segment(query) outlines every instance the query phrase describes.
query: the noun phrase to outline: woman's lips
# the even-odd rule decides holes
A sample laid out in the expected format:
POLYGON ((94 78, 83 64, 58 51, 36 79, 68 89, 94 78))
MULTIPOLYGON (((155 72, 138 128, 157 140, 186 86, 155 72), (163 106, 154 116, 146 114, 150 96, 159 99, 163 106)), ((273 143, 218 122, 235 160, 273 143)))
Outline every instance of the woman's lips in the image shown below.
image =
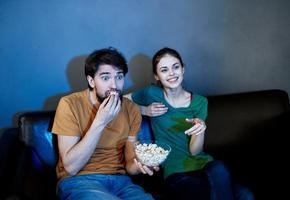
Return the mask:
POLYGON ((178 77, 175 77, 167 79, 168 82, 174 82, 178 80, 178 77))

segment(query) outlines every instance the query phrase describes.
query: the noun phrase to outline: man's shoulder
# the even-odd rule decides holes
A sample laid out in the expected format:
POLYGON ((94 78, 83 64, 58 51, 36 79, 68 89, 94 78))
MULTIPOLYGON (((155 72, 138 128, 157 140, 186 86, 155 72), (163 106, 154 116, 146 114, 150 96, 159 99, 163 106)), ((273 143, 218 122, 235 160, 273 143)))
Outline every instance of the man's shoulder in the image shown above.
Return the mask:
POLYGON ((88 91, 86 90, 88 89, 76 92, 71 93, 66 95, 61 98, 62 101, 74 101, 78 99, 82 99, 86 97, 88 91))
POLYGON ((138 108, 138 105, 129 99, 125 97, 123 97, 122 100, 122 106, 123 106, 130 109, 131 108, 138 108))

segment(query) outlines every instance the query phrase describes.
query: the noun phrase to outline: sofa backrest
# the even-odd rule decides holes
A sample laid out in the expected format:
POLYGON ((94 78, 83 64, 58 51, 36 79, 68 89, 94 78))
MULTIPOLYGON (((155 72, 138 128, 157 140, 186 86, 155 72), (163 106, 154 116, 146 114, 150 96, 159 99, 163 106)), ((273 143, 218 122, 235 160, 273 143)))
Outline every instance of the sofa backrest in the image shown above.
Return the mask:
POLYGON ((267 198, 280 199, 276 196, 281 196, 283 190, 281 184, 275 184, 289 171, 289 165, 287 166, 284 161, 289 151, 287 139, 290 132, 289 127, 290 118, 289 113, 290 108, 288 94, 280 90, 268 90, 266 91, 260 91, 226 95, 212 96, 208 97, 208 108, 207 129, 205 137, 205 151, 211 154, 216 159, 224 161, 229 168, 234 182, 245 185, 253 191, 256 199, 265 199, 265 191, 267 191, 267 198))
MULTIPOLYGON (((268 149, 268 143, 273 143, 273 141, 266 141, 266 138, 274 139, 268 136, 273 134, 273 130, 280 131, 277 127, 280 127, 279 122, 284 113, 288 113, 288 121, 290 108, 288 94, 280 90, 270 90, 266 91, 261 91, 227 95, 211 96, 208 97, 209 107, 207 122, 207 129, 205 137, 205 150, 216 158, 225 161, 239 182, 252 187, 259 187, 263 182, 257 184, 257 180, 270 168, 275 168, 271 163, 267 164, 267 168, 263 168, 264 162, 269 154, 268 149)), ((58 152, 56 136, 50 132, 55 112, 53 111, 42 111, 38 112, 26 112, 19 116, 20 140, 24 143, 26 147, 23 152, 16 177, 19 191, 18 193, 22 194, 30 199, 55 199, 55 191, 56 183, 55 168, 58 158, 58 152)), ((139 136, 139 140, 148 140, 153 139, 149 118, 143 117, 141 128, 139 136)), ((281 141, 274 141, 277 146, 271 153, 275 154, 280 148, 281 141)))
POLYGON ((265 91, 261 91, 240 93, 224 95, 212 96, 208 96, 208 112, 206 137, 205 144, 205 148, 216 150, 231 147, 238 147, 247 144, 256 137, 262 137, 255 134, 257 134, 266 131, 265 129, 269 127, 268 123, 273 122, 274 119, 279 117, 289 110, 289 100, 288 95, 285 91, 279 90, 269 90, 265 91))

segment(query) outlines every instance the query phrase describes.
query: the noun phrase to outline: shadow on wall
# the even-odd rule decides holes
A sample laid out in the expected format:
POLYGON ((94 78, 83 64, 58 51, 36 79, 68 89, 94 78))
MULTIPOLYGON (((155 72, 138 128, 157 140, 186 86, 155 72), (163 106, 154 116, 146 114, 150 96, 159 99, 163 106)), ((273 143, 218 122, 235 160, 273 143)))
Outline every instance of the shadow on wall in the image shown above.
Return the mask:
MULTIPOLYGON (((142 88, 155 82, 154 76, 153 75, 151 59, 146 55, 141 53, 134 55, 133 58, 129 61, 128 65, 129 71, 128 75, 132 82, 132 86, 128 87, 125 91, 125 93, 129 93, 141 88, 142 88)), ((126 89, 126 84, 125 87, 126 89)))
POLYGON ((69 64, 68 62, 66 73, 68 82, 71 90, 69 92, 65 93, 61 93, 54 96, 49 97, 45 100, 43 109, 46 110, 55 110, 61 97, 62 97, 71 93, 83 90, 87 88, 87 82, 85 76, 84 67, 85 59, 86 59, 88 55, 80 55, 82 56, 77 56, 70 60, 69 64))
MULTIPOLYGON (((84 72, 84 66, 85 60, 88 55, 75 56, 68 64, 66 72, 68 81, 71 89, 68 93, 61 93, 54 96, 49 97, 45 100, 43 110, 55 110, 61 97, 62 97, 71 93, 83 90, 88 87, 84 72)), ((128 65, 129 71, 128 75, 132 82, 131 86, 125 90, 125 93, 131 92, 137 89, 139 89, 150 84, 154 82, 154 80, 151 61, 149 57, 143 54, 138 54, 129 61, 128 65)), ((127 86, 125 83, 125 88, 127 86)))

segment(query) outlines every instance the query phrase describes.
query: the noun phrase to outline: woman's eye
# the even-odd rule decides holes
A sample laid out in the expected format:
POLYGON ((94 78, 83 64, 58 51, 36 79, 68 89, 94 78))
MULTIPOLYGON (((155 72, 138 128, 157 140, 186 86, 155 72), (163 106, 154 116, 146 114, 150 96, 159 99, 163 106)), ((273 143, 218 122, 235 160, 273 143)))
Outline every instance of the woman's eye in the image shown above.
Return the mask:
POLYGON ((181 67, 179 65, 175 65, 174 68, 175 69, 179 69, 181 67))
POLYGON ((162 71, 163 73, 169 71, 166 69, 161 69, 161 73, 162 71))

